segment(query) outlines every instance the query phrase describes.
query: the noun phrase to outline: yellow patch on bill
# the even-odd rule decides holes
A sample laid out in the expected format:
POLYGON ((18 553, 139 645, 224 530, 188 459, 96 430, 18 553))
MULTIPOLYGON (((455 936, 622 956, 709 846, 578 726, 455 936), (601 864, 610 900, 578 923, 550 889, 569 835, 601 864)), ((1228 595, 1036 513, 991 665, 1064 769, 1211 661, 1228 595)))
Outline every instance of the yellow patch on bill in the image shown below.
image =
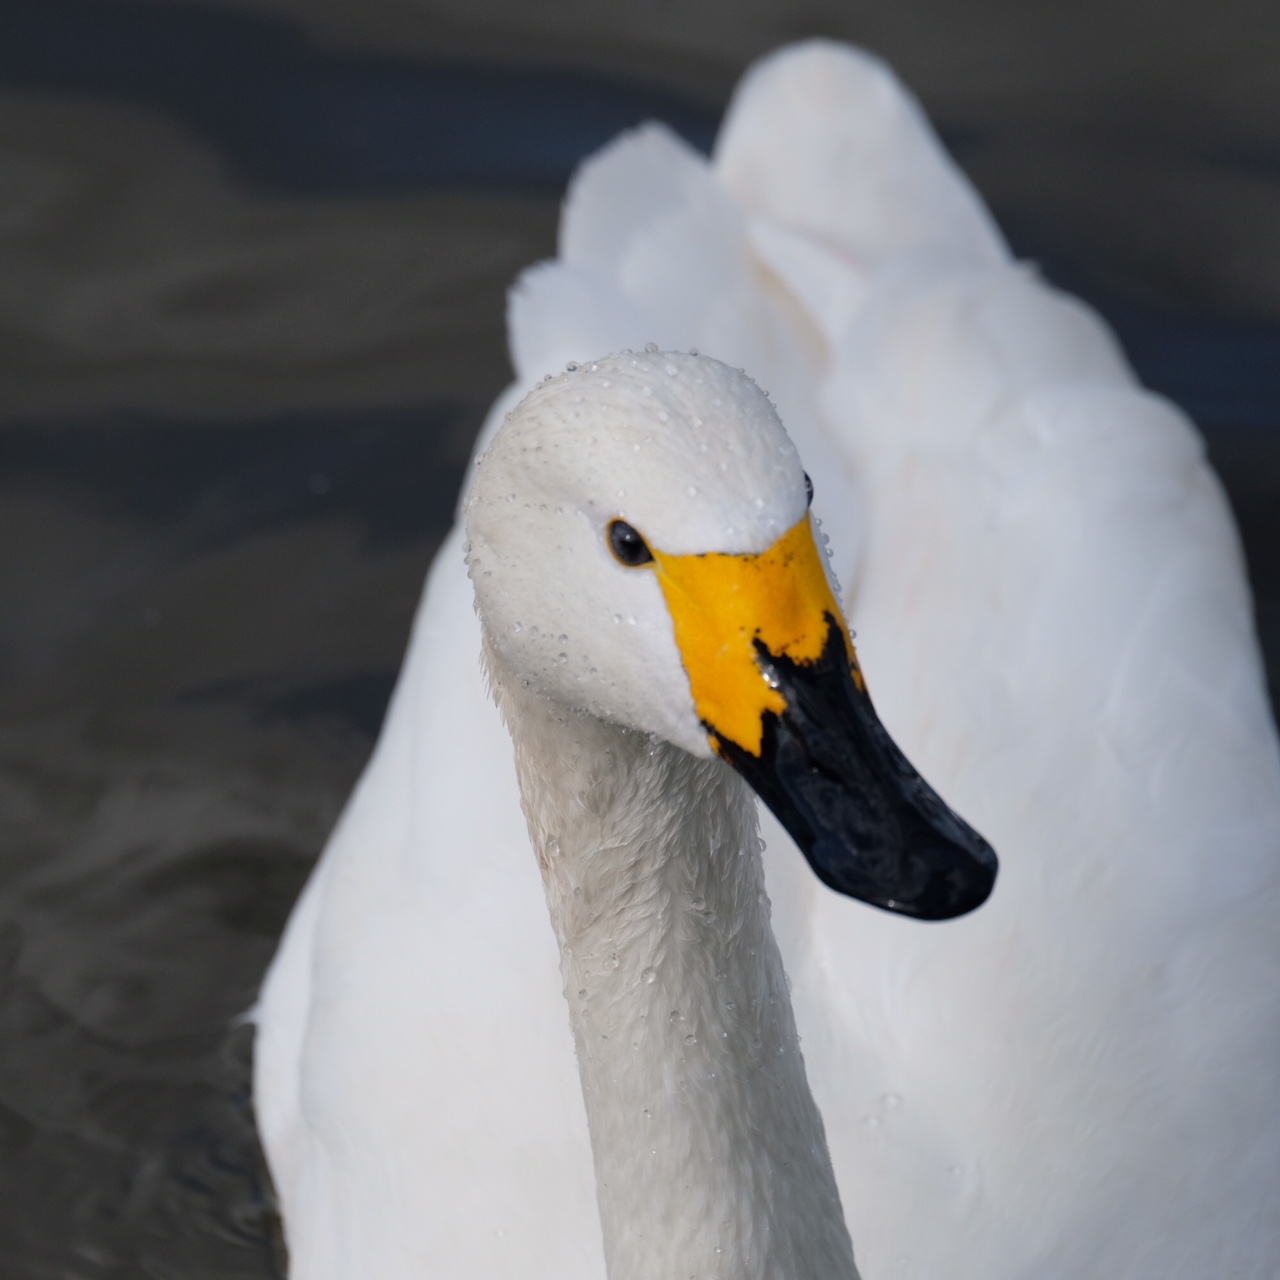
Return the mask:
POLYGON ((700 719, 753 755, 760 755, 765 712, 780 714, 788 707, 783 694, 769 683, 759 664, 755 641, 763 642, 771 654, 802 664, 814 662, 827 646, 830 615, 841 625, 855 680, 863 687, 853 645, 828 579, 813 532, 809 513, 765 552, 755 555, 713 554, 674 556, 652 549, 656 566, 700 719))

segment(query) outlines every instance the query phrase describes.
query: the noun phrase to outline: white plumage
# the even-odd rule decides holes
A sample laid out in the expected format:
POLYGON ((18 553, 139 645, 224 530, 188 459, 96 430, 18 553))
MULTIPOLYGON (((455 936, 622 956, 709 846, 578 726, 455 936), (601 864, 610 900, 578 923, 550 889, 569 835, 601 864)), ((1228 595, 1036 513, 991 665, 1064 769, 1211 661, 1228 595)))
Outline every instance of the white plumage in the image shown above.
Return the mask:
MULTIPOLYGON (((766 814, 766 876, 806 1060, 863 1278, 1276 1280, 1280 1250, 1280 771, 1236 533, 1197 436, 1176 408, 1138 388, 1115 342, 1094 315, 1011 260, 990 218, 887 70, 856 51, 813 43, 774 55, 743 81, 710 165, 656 126, 625 137, 582 167, 564 210, 559 259, 530 270, 513 291, 510 322, 518 384, 495 406, 481 446, 522 392, 547 372, 624 347, 696 348, 746 369, 770 392, 811 476, 869 681, 883 721, 929 780, 1001 853, 1002 871, 993 899, 973 916, 933 927, 882 914, 827 892, 766 814)), ((261 1131, 283 1206, 295 1280, 602 1276, 603 1263, 587 1131, 553 935, 517 792, 510 742, 481 683, 479 631, 457 531, 435 564, 378 749, 292 918, 259 1004, 256 1092, 261 1131)))

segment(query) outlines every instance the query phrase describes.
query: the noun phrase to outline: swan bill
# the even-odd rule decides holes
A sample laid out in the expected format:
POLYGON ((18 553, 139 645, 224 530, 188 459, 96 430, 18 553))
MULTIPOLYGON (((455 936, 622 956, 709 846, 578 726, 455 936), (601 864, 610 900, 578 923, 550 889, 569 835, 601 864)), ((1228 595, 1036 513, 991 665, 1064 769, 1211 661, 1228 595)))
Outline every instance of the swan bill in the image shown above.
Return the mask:
POLYGON ((786 710, 763 716, 761 751, 755 755, 712 730, 718 751, 747 781, 791 835, 820 879, 834 890, 886 910, 926 920, 945 920, 970 912, 985 902, 994 885, 998 861, 990 845, 947 806, 913 767, 880 722, 867 695, 852 679, 842 629, 832 618, 827 648, 816 662, 802 665, 756 642, 761 669, 787 700, 786 710))
POLYGON ((677 556, 653 553, 698 713, 716 751, 743 776, 791 835, 820 879, 833 890, 889 911, 931 921, 956 917, 981 906, 993 889, 998 863, 991 846, 946 805, 901 752, 876 716, 807 516, 759 556, 718 554, 677 556))

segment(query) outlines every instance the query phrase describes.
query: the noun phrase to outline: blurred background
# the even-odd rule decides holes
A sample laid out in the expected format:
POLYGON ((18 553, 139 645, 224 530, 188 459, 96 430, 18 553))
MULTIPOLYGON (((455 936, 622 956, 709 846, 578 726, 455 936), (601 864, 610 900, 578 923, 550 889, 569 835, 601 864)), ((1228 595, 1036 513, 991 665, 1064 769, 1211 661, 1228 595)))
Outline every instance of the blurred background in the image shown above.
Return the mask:
POLYGON ((1141 378, 1194 415, 1227 487, 1244 535, 1274 692, 1280 658, 1280 11, 1267 0, 1040 0, 653 0, 645 5, 573 0, 250 0, 227 6, 171 0, 0 0, 0 1275, 26 1279, 246 1280, 278 1274, 279 1255, 247 1097, 250 1033, 235 1020, 250 1004, 290 905, 374 742, 427 564, 446 529, 475 429, 509 375, 503 340, 504 290, 521 266, 552 253, 560 194, 576 162, 623 127, 657 116, 706 149, 735 79, 752 58, 791 38, 827 33, 885 55, 918 94, 1020 254, 1098 308, 1118 331, 1141 378))

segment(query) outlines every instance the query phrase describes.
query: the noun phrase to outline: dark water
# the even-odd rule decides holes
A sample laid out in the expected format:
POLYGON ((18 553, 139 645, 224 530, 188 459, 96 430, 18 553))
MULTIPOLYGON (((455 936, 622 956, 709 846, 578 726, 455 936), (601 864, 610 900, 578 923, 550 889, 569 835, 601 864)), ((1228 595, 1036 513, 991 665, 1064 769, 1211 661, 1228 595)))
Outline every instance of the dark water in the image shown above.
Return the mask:
POLYGON ((1227 485, 1245 536, 1274 687, 1280 670, 1280 89, 1280 20, 1249 9, 984 3, 842 6, 695 2, 609 16, 569 4, 538 8, 262 0, 261 11, 104 0, 0 0, 0 907, 0 1276, 267 1278, 278 1263, 247 1095, 248 1032, 238 1027, 293 899, 375 737, 426 566, 446 527, 473 433, 507 376, 502 337, 503 290, 519 267, 552 251, 559 191, 577 159, 631 122, 658 115, 705 148, 732 80, 749 56, 784 38, 819 31, 859 38, 889 54, 916 84, 1019 250, 1108 315, 1143 378, 1193 412, 1227 485))

